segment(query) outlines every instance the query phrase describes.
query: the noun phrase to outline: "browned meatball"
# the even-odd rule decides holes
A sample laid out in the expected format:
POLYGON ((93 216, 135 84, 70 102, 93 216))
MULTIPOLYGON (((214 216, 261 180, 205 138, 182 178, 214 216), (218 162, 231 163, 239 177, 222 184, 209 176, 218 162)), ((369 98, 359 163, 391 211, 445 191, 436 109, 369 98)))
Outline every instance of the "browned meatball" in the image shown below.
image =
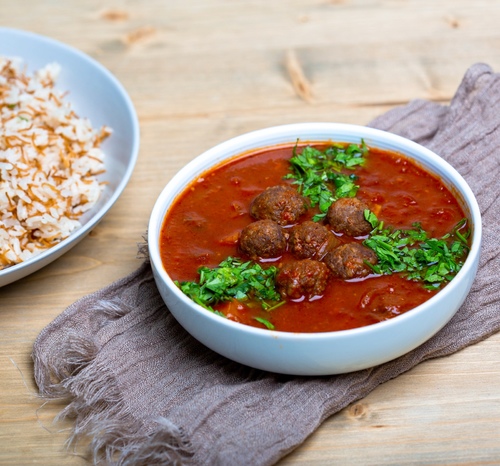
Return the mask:
POLYGON ((364 203, 364 202, 356 198, 341 198, 331 204, 328 210, 326 218, 328 222, 335 232, 342 233, 353 237, 367 235, 372 229, 371 225, 364 217, 364 211, 370 208, 364 203))
POLYGON ((254 199, 250 207, 250 212, 253 217, 257 219, 269 219, 274 221, 280 225, 290 225, 296 223, 301 215, 305 213, 307 209, 307 200, 297 192, 292 186, 286 185, 279 185, 267 188, 254 199))
POLYGON ((309 299, 315 296, 321 296, 324 292, 328 283, 330 273, 327 266, 321 262, 309 259, 302 260, 285 263, 276 277, 276 281, 278 290, 283 297, 297 300, 305 297, 309 299))
POLYGON ((260 258, 273 258, 281 256, 286 249, 286 239, 280 226, 276 223, 270 220, 260 220, 247 225, 242 231, 239 240, 239 247, 241 251, 249 256, 253 260, 260 258))
POLYGON ((303 259, 308 258, 320 260, 329 250, 338 245, 338 239, 324 225, 311 221, 305 221, 293 227, 290 234, 289 243, 290 249, 293 255, 299 259, 303 259))
POLYGON ((381 321, 389 319, 402 313, 406 301, 406 297, 398 293, 394 293, 394 289, 392 285, 386 285, 384 287, 370 290, 363 294, 359 302, 359 306, 372 317, 376 320, 381 321))
POLYGON ((358 243, 353 242, 339 246, 327 253, 323 260, 329 268, 333 276, 347 279, 365 277, 371 272, 371 268, 363 261, 373 264, 377 264, 377 256, 372 250, 358 243))

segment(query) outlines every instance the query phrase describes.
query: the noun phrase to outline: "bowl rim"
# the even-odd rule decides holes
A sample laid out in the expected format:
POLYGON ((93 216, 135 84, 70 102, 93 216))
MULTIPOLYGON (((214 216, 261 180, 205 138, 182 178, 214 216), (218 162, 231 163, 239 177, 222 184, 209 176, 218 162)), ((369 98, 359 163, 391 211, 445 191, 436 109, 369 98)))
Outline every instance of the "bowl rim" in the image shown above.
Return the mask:
POLYGON ((127 111, 132 131, 131 138, 133 144, 130 150, 130 159, 123 174, 114 191, 99 208, 84 224, 59 243, 27 260, 0 270, 0 287, 7 285, 38 270, 59 257, 72 245, 84 238, 104 217, 122 194, 131 177, 138 159, 140 143, 140 132, 138 116, 132 101, 125 88, 120 82, 109 70, 96 60, 80 50, 50 37, 16 28, 0 27, 0 36, 13 37, 46 45, 54 50, 69 54, 77 58, 100 73, 115 88, 127 111))
MULTIPOLYGON (((254 130, 229 139, 210 148, 193 159, 176 173, 165 186, 158 197, 151 212, 148 228, 148 241, 149 257, 157 275, 182 302, 207 319, 217 319, 217 324, 253 335, 266 338, 279 338, 293 341, 308 340, 320 341, 324 340, 349 338, 384 329, 389 329, 422 313, 437 301, 444 300, 456 290, 468 274, 472 273, 480 253, 482 238, 482 230, 481 215, 478 203, 471 189, 463 177, 451 164, 429 149, 413 141, 393 133, 365 126, 345 123, 306 122, 280 125, 254 130), (343 330, 305 333, 263 329, 224 319, 195 303, 176 286, 164 268, 159 253, 159 233, 169 206, 177 199, 185 188, 176 186, 188 176, 190 182, 203 173, 212 168, 245 154, 245 150, 235 151, 234 148, 265 138, 275 136, 287 131, 344 133, 357 136, 361 133, 373 137, 395 144, 400 149, 388 149, 410 158, 432 174, 436 175, 435 170, 408 154, 410 150, 415 151, 447 173, 451 181, 446 183, 455 189, 464 210, 468 210, 473 231, 470 251, 460 271, 444 288, 420 305, 404 313, 387 320, 361 327, 343 330), (165 198, 172 196, 172 191, 175 191, 171 202, 166 202, 165 198), (214 161, 214 156, 225 153, 214 161)), ((249 152, 281 144, 257 144, 249 152)), ((311 138, 307 140, 312 142, 326 140, 337 142, 344 142, 335 136, 334 138, 320 139, 311 138)), ((377 147, 376 143, 366 144, 370 147, 377 147)), ((292 144, 293 140, 288 139, 284 144, 292 144)))

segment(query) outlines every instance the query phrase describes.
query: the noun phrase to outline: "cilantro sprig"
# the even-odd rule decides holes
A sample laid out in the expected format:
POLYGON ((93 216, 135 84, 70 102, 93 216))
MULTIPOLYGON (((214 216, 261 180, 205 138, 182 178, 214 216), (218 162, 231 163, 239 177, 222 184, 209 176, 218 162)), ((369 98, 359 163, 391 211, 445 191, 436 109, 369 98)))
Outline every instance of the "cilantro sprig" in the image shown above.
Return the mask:
POLYGON ((379 261, 376 265, 368 264, 376 274, 390 274, 398 272, 404 273, 407 279, 422 281, 427 288, 434 289, 451 280, 461 269, 469 249, 468 242, 470 231, 461 232, 466 226, 466 219, 461 220, 450 233, 440 238, 431 238, 418 222, 412 224, 413 228, 404 230, 400 229, 384 228, 383 222, 379 222, 373 211, 365 210, 365 219, 370 222, 374 229, 363 243, 375 252, 379 261))
POLYGON ((239 301, 255 300, 261 303, 262 308, 268 311, 280 304, 281 298, 275 287, 275 278, 278 270, 274 265, 264 269, 259 264, 251 261, 243 262, 240 258, 229 257, 214 268, 203 266, 198 269, 199 281, 175 282, 181 291, 197 303, 207 309, 220 315, 222 315, 213 309, 212 305, 225 301, 235 299, 239 301))
POLYGON ((355 196, 359 187, 355 183, 357 176, 353 174, 347 174, 340 172, 344 169, 354 170, 358 166, 363 165, 368 149, 363 140, 360 144, 352 144, 346 145, 334 144, 322 150, 309 146, 304 147, 299 154, 295 145, 292 157, 289 161, 291 173, 285 176, 286 179, 293 179, 300 193, 309 199, 311 207, 318 206, 320 212, 312 219, 317 221, 324 217, 330 205, 339 198, 355 196))
POLYGON ((264 325, 267 329, 271 330, 275 329, 275 326, 268 320, 261 317, 254 317, 254 320, 264 325))

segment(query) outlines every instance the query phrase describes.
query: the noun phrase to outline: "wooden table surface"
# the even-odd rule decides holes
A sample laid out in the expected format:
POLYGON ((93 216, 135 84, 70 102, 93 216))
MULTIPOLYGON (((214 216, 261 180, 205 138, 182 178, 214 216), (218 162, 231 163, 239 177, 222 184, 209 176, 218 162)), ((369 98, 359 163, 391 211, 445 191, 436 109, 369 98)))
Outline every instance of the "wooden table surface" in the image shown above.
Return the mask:
MULTIPOLYGON (((52 264, 24 279, 0 289, 0 465, 83 465, 86 461, 64 448, 70 422, 51 423, 63 404, 44 404, 37 398, 30 353, 37 334, 73 301, 137 269, 136 242, 141 242, 155 198, 176 171, 207 148, 232 136, 267 126, 304 121, 331 121, 364 124, 383 112, 418 97, 448 104, 469 65, 484 61, 500 72, 500 2, 493 0, 291 0, 287 1, 173 0, 74 0, 14 1, 0 0, 1 25, 40 33, 72 45, 100 61, 123 83, 135 104, 140 121, 141 141, 139 160, 128 187, 107 216, 83 242, 52 264)), ((343 464, 500 464, 500 334, 449 357, 427 362, 376 389, 369 396, 328 419, 306 442, 281 461, 282 465, 343 464)))

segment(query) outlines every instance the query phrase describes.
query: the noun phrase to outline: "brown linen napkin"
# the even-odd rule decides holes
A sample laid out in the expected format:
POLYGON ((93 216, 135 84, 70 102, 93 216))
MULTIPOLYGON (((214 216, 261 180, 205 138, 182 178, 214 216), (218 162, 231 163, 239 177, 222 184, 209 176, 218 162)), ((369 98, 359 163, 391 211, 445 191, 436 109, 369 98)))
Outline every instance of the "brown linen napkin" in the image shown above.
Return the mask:
POLYGON ((500 77, 485 64, 476 64, 468 70, 450 106, 419 100, 386 113, 372 122, 371 126, 403 135, 431 148, 456 167, 467 180, 478 199, 483 216, 484 242, 478 276, 465 303, 450 323, 431 340, 399 359, 368 370, 330 377, 291 377, 252 369, 219 356, 196 341, 177 324, 158 295, 147 260, 134 273, 73 304, 41 332, 33 346, 35 378, 43 397, 68 397, 68 405, 62 414, 75 417, 74 439, 90 435, 94 460, 123 465, 179 464, 196 465, 271 465, 296 447, 328 417, 367 394, 380 384, 408 370, 426 359, 447 355, 485 338, 500 329, 500 272, 498 239, 500 235, 500 169, 500 77))

